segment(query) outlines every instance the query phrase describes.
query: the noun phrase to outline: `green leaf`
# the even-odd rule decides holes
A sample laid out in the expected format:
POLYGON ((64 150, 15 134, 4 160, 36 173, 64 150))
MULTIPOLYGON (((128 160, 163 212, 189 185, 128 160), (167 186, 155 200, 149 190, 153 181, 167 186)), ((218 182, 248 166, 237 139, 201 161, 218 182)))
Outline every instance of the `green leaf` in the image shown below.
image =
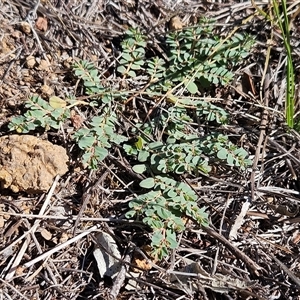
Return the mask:
POLYGON ((89 164, 92 154, 93 153, 88 152, 86 153, 82 156, 82 159, 83 163, 88 164, 89 164))
POLYGON ((92 147, 95 142, 95 137, 93 136, 85 136, 81 138, 80 137, 78 144, 78 145, 80 149, 84 149, 92 147))
POLYGON ((229 166, 233 166, 234 164, 234 158, 232 154, 230 153, 228 153, 227 159, 227 163, 229 166))
POLYGON ((169 218, 171 218, 172 214, 170 211, 165 208, 158 206, 157 209, 157 215, 161 218, 165 220, 169 218))
POLYGON ((192 81, 190 81, 186 86, 187 90, 192 94, 194 94, 198 92, 198 88, 196 84, 192 81))
POLYGON ((123 53, 122 56, 122 58, 126 60, 127 61, 131 61, 132 60, 132 56, 128 53, 123 53))
POLYGON ((155 183, 155 182, 154 178, 148 178, 144 179, 144 180, 140 182, 140 186, 143 188, 145 188, 150 189, 154 187, 155 183))
POLYGON ((105 94, 104 96, 103 94, 102 101, 105 105, 106 104, 110 103, 114 98, 113 95, 109 94, 105 94))
POLYGON ((137 62, 135 62, 135 63, 131 65, 131 69, 134 70, 141 70, 141 65, 137 62))
POLYGON ((145 150, 141 150, 140 152, 139 150, 138 159, 140 162, 144 162, 147 161, 147 160, 150 155, 150 154, 149 152, 145 150))
POLYGON ((166 143, 171 144, 175 144, 176 142, 176 138, 172 136, 169 136, 166 141, 166 143))
POLYGON ((140 165, 136 165, 132 167, 132 170, 138 174, 140 174, 144 173, 147 169, 146 165, 144 164, 138 164, 140 165))
POLYGON ((137 142, 135 144, 136 148, 140 150, 143 149, 143 140, 139 135, 137 142))
POLYGON ((37 119, 44 118, 44 117, 46 113, 47 112, 45 112, 41 110, 32 110, 34 111, 29 111, 27 112, 27 116, 30 116, 37 119))
POLYGON ((118 67, 117 70, 119 73, 124 74, 126 72, 126 68, 125 67, 121 65, 121 66, 118 67))
POLYGON ((124 151, 129 155, 133 155, 132 156, 139 154, 138 153, 137 149, 133 146, 126 144, 124 144, 123 147, 124 151))
POLYGON ((100 146, 95 146, 94 151, 95 157, 96 155, 97 160, 101 161, 105 159, 106 158, 108 154, 108 150, 106 148, 98 147, 100 146))
POLYGON ((51 98, 50 96, 49 103, 51 107, 56 109, 57 108, 62 108, 66 107, 66 101, 56 96, 52 96, 51 98))
POLYGON ((163 143, 158 141, 157 142, 153 142, 148 145, 150 147, 148 148, 152 150, 156 150, 162 147, 160 146, 163 146, 163 143))
POLYGON ((136 73, 134 71, 130 70, 130 72, 129 70, 127 74, 131 77, 133 78, 136 77, 136 73))
POLYGON ((54 109, 51 113, 51 116, 55 121, 59 121, 65 119, 63 118, 65 111, 65 109, 61 108, 56 108, 58 109, 54 109))
POLYGON ((178 247, 178 243, 176 239, 176 235, 174 231, 168 230, 166 230, 166 240, 169 244, 170 249, 176 249, 178 247))
POLYGON ((217 153, 217 157, 220 159, 225 160, 227 158, 228 152, 225 148, 221 148, 217 153))
POLYGON ((156 233, 155 231, 152 237, 152 245, 155 246, 159 246, 163 239, 163 233, 162 235, 161 231, 157 230, 156 233))
POLYGON ((176 174, 183 174, 185 171, 185 166, 182 164, 178 165, 177 165, 174 170, 176 174))
POLYGON ((74 136, 77 140, 78 139, 84 136, 89 134, 90 130, 87 128, 82 128, 80 129, 76 132, 75 132, 74 136))
POLYGON ((129 218, 133 218, 136 214, 136 211, 132 210, 128 211, 125 215, 125 217, 131 219, 129 218))

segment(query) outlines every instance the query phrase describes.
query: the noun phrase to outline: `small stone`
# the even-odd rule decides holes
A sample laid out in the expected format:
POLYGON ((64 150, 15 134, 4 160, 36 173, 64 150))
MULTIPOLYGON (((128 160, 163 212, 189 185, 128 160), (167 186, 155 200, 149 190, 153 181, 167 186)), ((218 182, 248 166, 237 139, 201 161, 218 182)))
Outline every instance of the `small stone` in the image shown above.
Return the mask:
POLYGON ((29 69, 35 68, 34 67, 36 63, 36 60, 34 56, 28 56, 26 59, 26 64, 29 69))
POLYGON ((16 105, 16 104, 15 100, 8 100, 7 102, 7 106, 11 108, 15 107, 16 105))
POLYGON ((27 34, 27 35, 31 33, 31 28, 29 23, 25 22, 21 22, 20 27, 20 28, 23 33, 27 34))
POLYGON ((42 96, 44 96, 48 98, 54 94, 54 91, 50 86, 46 85, 42 85, 40 89, 42 96))
POLYGON ((48 71, 50 66, 49 62, 46 62, 48 61, 42 59, 39 64, 37 68, 37 69, 43 71, 41 70, 46 70, 48 71))

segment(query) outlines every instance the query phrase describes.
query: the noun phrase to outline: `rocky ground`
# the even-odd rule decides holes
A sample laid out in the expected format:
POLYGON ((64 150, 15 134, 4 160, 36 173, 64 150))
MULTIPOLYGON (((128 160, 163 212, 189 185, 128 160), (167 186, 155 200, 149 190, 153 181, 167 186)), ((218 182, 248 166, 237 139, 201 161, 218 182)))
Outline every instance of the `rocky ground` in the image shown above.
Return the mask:
MULTIPOLYGON (((0 5, 0 178, 2 185, 0 196, 0 291, 1 299, 299 299, 300 282, 299 261, 299 184, 298 173, 300 164, 299 145, 300 140, 297 131, 288 129, 284 121, 285 91, 285 54, 279 30, 270 38, 272 29, 268 21, 257 13, 251 2, 162 1, 109 1, 43 0, 32 3, 24 0, 1 0, 0 5), (210 96, 230 114, 229 123, 221 129, 249 152, 253 165, 243 171, 232 168, 215 168, 209 175, 202 174, 193 178, 180 177, 192 186, 209 213, 210 227, 191 225, 180 236, 180 246, 161 260, 154 260, 149 253, 149 230, 141 222, 124 219, 124 215, 142 177, 132 171, 131 162, 118 147, 112 147, 107 158, 93 171, 80 162, 80 150, 70 137, 76 129, 82 127, 85 119, 98 114, 97 110, 80 103, 73 108, 69 120, 55 130, 35 128, 24 135, 8 126, 12 119, 25 113, 24 103, 31 95, 38 95, 56 107, 65 108, 64 98, 73 97, 80 101, 86 100, 83 86, 72 70, 72 65, 80 60, 86 60, 94 63, 105 86, 120 86, 133 90, 133 96, 124 102, 124 122, 119 129, 126 131, 136 119, 148 116, 151 107, 140 104, 137 93, 141 78, 126 81, 115 71, 121 54, 121 43, 127 28, 139 28, 149 38, 147 56, 155 54, 165 57, 164 37, 167 32, 195 25, 201 17, 214 18, 217 23, 216 34, 225 36, 236 29, 254 35, 257 43, 236 71, 235 81, 228 86, 205 90, 206 96, 210 96)), ((287 4, 291 22, 291 38, 296 76, 296 112, 298 108, 299 31, 298 8, 298 1, 287 4)), ((271 8, 263 3, 258 3, 265 12, 271 8)))

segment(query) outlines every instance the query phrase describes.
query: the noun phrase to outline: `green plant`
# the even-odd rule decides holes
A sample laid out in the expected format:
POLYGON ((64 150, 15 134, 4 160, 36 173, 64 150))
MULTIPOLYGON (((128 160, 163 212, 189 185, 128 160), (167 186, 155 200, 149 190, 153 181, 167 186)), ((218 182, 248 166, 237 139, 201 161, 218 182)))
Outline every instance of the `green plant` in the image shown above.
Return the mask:
POLYGON ((142 71, 142 67, 144 64, 145 51, 146 43, 144 37, 138 29, 132 29, 127 32, 128 34, 127 38, 122 42, 123 49, 121 58, 117 70, 125 76, 136 77, 136 71, 142 71))
POLYGON ((125 99, 128 94, 128 91, 123 91, 113 90, 109 87, 105 87, 101 84, 99 75, 98 71, 93 63, 84 60, 80 60, 80 61, 74 64, 73 69, 76 76, 81 79, 85 88, 85 93, 91 96, 90 99, 89 105, 97 106, 101 104, 107 104, 111 103, 115 99, 125 99))
POLYGON ((184 183, 180 183, 171 178, 164 176, 156 176, 154 177, 145 179, 139 184, 146 189, 151 189, 151 191, 141 195, 131 201, 129 205, 131 209, 126 215, 129 218, 137 217, 143 215, 143 222, 153 229, 154 231, 152 238, 152 246, 154 250, 153 254, 156 258, 160 259, 167 255, 168 255, 169 249, 175 249, 178 245, 176 237, 176 233, 183 231, 188 220, 193 220, 199 224, 206 225, 208 224, 208 216, 205 212, 205 208, 199 208, 197 204, 197 196, 190 186, 184 183))
POLYGON ((142 89, 146 91, 148 97, 156 97, 160 95, 167 102, 167 107, 146 122, 137 122, 131 133, 137 137, 137 141, 133 144, 124 144, 124 149, 128 155, 135 156, 138 163, 132 167, 136 173, 143 173, 148 177, 140 183, 140 187, 153 190, 139 196, 130 203, 131 209, 126 216, 139 218, 153 230, 152 241, 155 256, 161 258, 168 254, 168 249, 177 247, 176 233, 185 229, 185 223, 181 216, 188 216, 200 225, 206 225, 208 221, 204 208, 200 209, 197 203, 197 197, 191 187, 172 178, 173 175, 189 174, 198 176, 199 172, 209 173, 211 166, 223 163, 245 170, 252 162, 247 158, 248 154, 244 149, 235 145, 223 134, 212 132, 200 137, 198 131, 198 124, 208 124, 221 125, 227 123, 227 114, 225 110, 201 98, 191 97, 202 89, 215 85, 226 85, 234 76, 232 68, 238 64, 240 59, 245 57, 254 40, 250 37, 237 34, 227 39, 220 39, 213 34, 213 25, 209 22, 208 26, 201 26, 190 28, 170 34, 165 38, 168 46, 168 61, 155 57, 146 62, 143 51, 139 50, 135 56, 130 57, 130 50, 142 47, 143 35, 135 30, 126 31, 127 36, 122 44, 124 52, 126 49, 126 59, 121 61, 122 65, 118 70, 126 77, 131 70, 135 72, 138 66, 132 67, 137 60, 143 74, 148 74, 149 78, 142 89), (130 49, 126 40, 130 39, 130 49))
POLYGON ((47 129, 58 129, 70 116, 70 107, 77 105, 92 106, 96 112, 94 116, 85 120, 81 128, 75 130, 70 137, 83 151, 82 161, 95 170, 99 164, 108 154, 113 144, 122 145, 124 151, 133 163, 133 170, 138 173, 144 173, 147 178, 140 183, 142 190, 140 195, 130 202, 130 211, 125 215, 140 219, 152 229, 152 244, 155 256, 161 258, 168 254, 168 250, 178 247, 177 234, 186 228, 186 223, 190 220, 204 226, 208 224, 208 217, 204 207, 200 208, 197 195, 188 184, 179 181, 181 175, 192 176, 210 172, 212 166, 223 164, 244 170, 252 163, 247 157, 247 152, 242 148, 237 146, 225 134, 218 132, 218 127, 228 122, 228 115, 224 109, 196 95, 212 86, 227 84, 234 76, 233 67, 238 65, 240 59, 246 56, 252 42, 250 37, 237 34, 225 39, 217 38, 213 31, 213 23, 203 20, 199 26, 168 34, 166 40, 168 61, 156 56, 147 59, 147 38, 137 29, 127 30, 122 45, 122 52, 117 69, 129 86, 137 76, 142 76, 138 83, 130 90, 121 90, 121 84, 114 89, 100 79, 96 67, 88 61, 78 61, 74 66, 74 73, 81 81, 84 88, 86 102, 73 100, 65 100, 59 105, 52 106, 39 97, 33 96, 25 105, 28 110, 24 115, 12 119, 9 128, 21 132, 28 132, 39 127, 47 129), (124 109, 124 104, 137 95, 153 104, 153 111, 145 118, 139 118, 129 130, 136 141, 131 144, 127 138, 127 134, 121 131, 124 119, 120 111, 124 109), (204 130, 212 125, 214 129, 204 130))
POLYGON ((145 171, 156 174, 166 174, 170 173, 181 174, 185 173, 199 175, 198 171, 208 173, 212 169, 209 165, 209 158, 214 161, 212 162, 217 165, 217 159, 225 162, 230 166, 240 167, 243 171, 251 162, 251 160, 247 159, 248 153, 242 148, 238 147, 228 140, 227 136, 220 134, 215 134, 213 135, 209 135, 204 138, 199 138, 196 136, 188 136, 184 139, 178 140, 174 139, 170 139, 165 142, 154 142, 144 146, 142 150, 137 150, 138 155, 137 158, 139 162, 143 162, 145 164, 138 164, 133 167, 133 170, 138 173, 144 173, 145 171))
POLYGON ((286 117, 287 123, 290 128, 294 128, 294 124, 295 90, 295 79, 292 54, 292 49, 290 41, 290 32, 288 15, 287 8, 287 4, 286 0, 282 0, 281 2, 283 17, 283 21, 282 19, 277 0, 272 0, 272 2, 276 19, 275 23, 279 26, 283 39, 285 49, 287 54, 286 83, 286 117))
POLYGON ((14 117, 9 124, 8 127, 11 130, 15 130, 19 133, 27 133, 41 127, 47 130, 51 128, 55 129, 59 129, 60 124, 64 123, 66 119, 70 117, 70 108, 66 107, 57 108, 52 106, 47 102, 38 96, 31 96, 25 103, 25 108, 29 109, 21 116, 14 117))
MULTIPOLYGON (((285 114, 287 123, 290 128, 294 128, 294 121, 295 116, 294 112, 295 106, 295 75, 293 63, 292 51, 292 47, 290 41, 290 23, 288 15, 287 4, 287 0, 282 0, 280 4, 278 0, 272 0, 271 3, 273 9, 269 11, 274 12, 274 16, 265 12, 260 8, 256 4, 254 0, 251 0, 253 7, 267 20, 271 23, 273 28, 279 28, 282 38, 286 52, 287 57, 286 66, 286 91, 285 114)), ((266 62, 266 66, 268 66, 271 47, 269 46, 267 53, 266 62)), ((299 130, 299 120, 296 120, 296 129, 299 130)), ((273 39, 274 34, 272 29, 270 40, 274 40, 273 39)))
POLYGON ((82 156, 82 162, 93 169, 97 169, 98 163, 104 159, 109 154, 107 149, 111 147, 111 143, 119 144, 127 140, 127 137, 120 135, 116 133, 117 115, 109 105, 112 100, 117 97, 122 98, 124 93, 114 93, 100 85, 100 81, 98 77, 98 72, 94 65, 85 61, 81 61, 74 65, 74 71, 77 76, 83 80, 83 83, 86 88, 86 94, 91 95, 91 102, 86 102, 69 99, 64 100, 58 98, 60 103, 58 103, 50 99, 49 103, 38 96, 31 96, 25 103, 25 108, 29 109, 21 116, 13 117, 8 126, 10 130, 15 130, 19 133, 27 133, 38 128, 43 128, 47 130, 53 129, 57 130, 70 116, 70 108, 80 104, 94 106, 104 103, 105 105, 100 111, 98 116, 93 117, 90 121, 86 121, 86 126, 77 130, 72 136, 72 138, 84 152, 82 156))
POLYGON ((105 108, 101 114, 101 115, 93 117, 89 123, 89 127, 79 129, 73 136, 78 145, 84 152, 82 159, 84 163, 89 165, 93 169, 97 169, 98 163, 106 158, 108 154, 108 150, 107 149, 111 147, 111 143, 119 144, 127 140, 127 138, 123 136, 116 133, 115 125, 117 122, 117 116, 111 109, 105 108))
POLYGON ((253 43, 253 38, 245 35, 237 34, 227 39, 222 39, 214 35, 212 21, 204 19, 198 26, 187 28, 183 30, 168 34, 166 38, 166 43, 168 47, 168 56, 169 60, 166 63, 162 58, 155 57, 146 62, 145 53, 146 38, 136 29, 127 30, 122 46, 123 52, 118 71, 125 76, 136 77, 136 70, 143 71, 150 75, 150 83, 158 83, 150 85, 149 90, 154 91, 166 92, 173 88, 184 85, 188 92, 193 94, 197 93, 200 87, 208 87, 212 84, 220 84, 224 85, 230 82, 233 78, 234 74, 231 70, 241 59, 248 55, 248 51, 253 43))

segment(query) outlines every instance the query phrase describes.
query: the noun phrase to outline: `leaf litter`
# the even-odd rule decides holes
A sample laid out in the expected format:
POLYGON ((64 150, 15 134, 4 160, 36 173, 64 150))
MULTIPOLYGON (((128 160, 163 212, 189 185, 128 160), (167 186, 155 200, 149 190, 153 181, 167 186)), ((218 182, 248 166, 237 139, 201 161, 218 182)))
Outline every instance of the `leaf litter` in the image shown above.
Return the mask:
MULTIPOLYGON (((143 248, 150 243, 147 230, 141 223, 124 219, 129 200, 135 196, 136 182, 144 179, 132 171, 129 162, 115 149, 96 171, 89 171, 76 162, 76 155, 71 157, 69 173, 61 178, 57 177, 49 191, 39 196, 1 191, 0 216, 1 257, 0 268, 1 296, 5 299, 112 299, 153 299, 220 299, 220 295, 226 299, 295 299, 299 293, 299 178, 299 133, 285 127, 283 117, 285 76, 283 72, 280 39, 275 43, 268 71, 269 83, 263 87, 259 86, 265 62, 264 53, 270 29, 262 18, 253 18, 252 24, 243 25, 244 30, 255 33, 258 45, 241 70, 236 70, 236 82, 228 89, 209 91, 208 96, 218 95, 225 101, 213 100, 225 106, 230 115, 231 123, 222 129, 244 145, 256 160, 255 169, 238 172, 231 168, 216 171, 186 180, 208 206, 211 228, 200 228, 191 223, 186 231, 181 233, 180 246, 172 251, 163 261, 154 261, 143 248), (120 255, 113 256, 124 267, 113 282, 102 277, 93 255, 96 234, 106 231, 120 255), (268 107, 264 106, 256 93, 262 89, 268 100, 268 107), (268 122, 261 123, 265 109, 268 111, 268 122), (134 254, 137 250, 141 256, 139 263, 135 263, 134 254), (62 207, 59 214, 50 213, 62 207), (125 289, 130 282, 134 289, 125 289)), ((13 115, 18 115, 29 94, 41 94, 41 87, 45 85, 52 89, 50 105, 63 108, 66 95, 82 96, 82 89, 70 72, 70 62, 82 59, 96 62, 99 73, 110 84, 129 84, 116 77, 112 71, 118 58, 122 35, 130 27, 139 27, 152 38, 151 49, 165 57, 160 38, 168 26, 172 30, 180 30, 182 26, 191 26, 201 16, 214 17, 219 23, 218 32, 227 35, 236 25, 254 14, 251 2, 239 3, 199 3, 195 1, 143 1, 142 5, 137 2, 127 1, 76 3, 41 1, 37 11, 34 27, 26 21, 27 14, 33 7, 25 0, 5 0, 0 3, 1 38, 0 63, 1 135, 8 135, 7 124, 13 115)), ((72 152, 67 138, 73 127, 68 124, 58 132, 48 132, 46 138, 65 147, 72 152)), ((74 106, 72 123, 82 126, 91 113, 74 106)), ((129 102, 137 118, 143 110, 134 97, 129 102)), ((299 39, 298 32, 294 29, 291 35, 295 49, 299 39)), ((299 28, 299 17, 295 14, 293 28, 299 28)), ((196 89, 191 81, 189 87, 192 93, 196 89)), ((138 86, 139 82, 133 76, 132 81, 138 86)), ((299 60, 295 59, 295 67, 299 65, 299 60)))

